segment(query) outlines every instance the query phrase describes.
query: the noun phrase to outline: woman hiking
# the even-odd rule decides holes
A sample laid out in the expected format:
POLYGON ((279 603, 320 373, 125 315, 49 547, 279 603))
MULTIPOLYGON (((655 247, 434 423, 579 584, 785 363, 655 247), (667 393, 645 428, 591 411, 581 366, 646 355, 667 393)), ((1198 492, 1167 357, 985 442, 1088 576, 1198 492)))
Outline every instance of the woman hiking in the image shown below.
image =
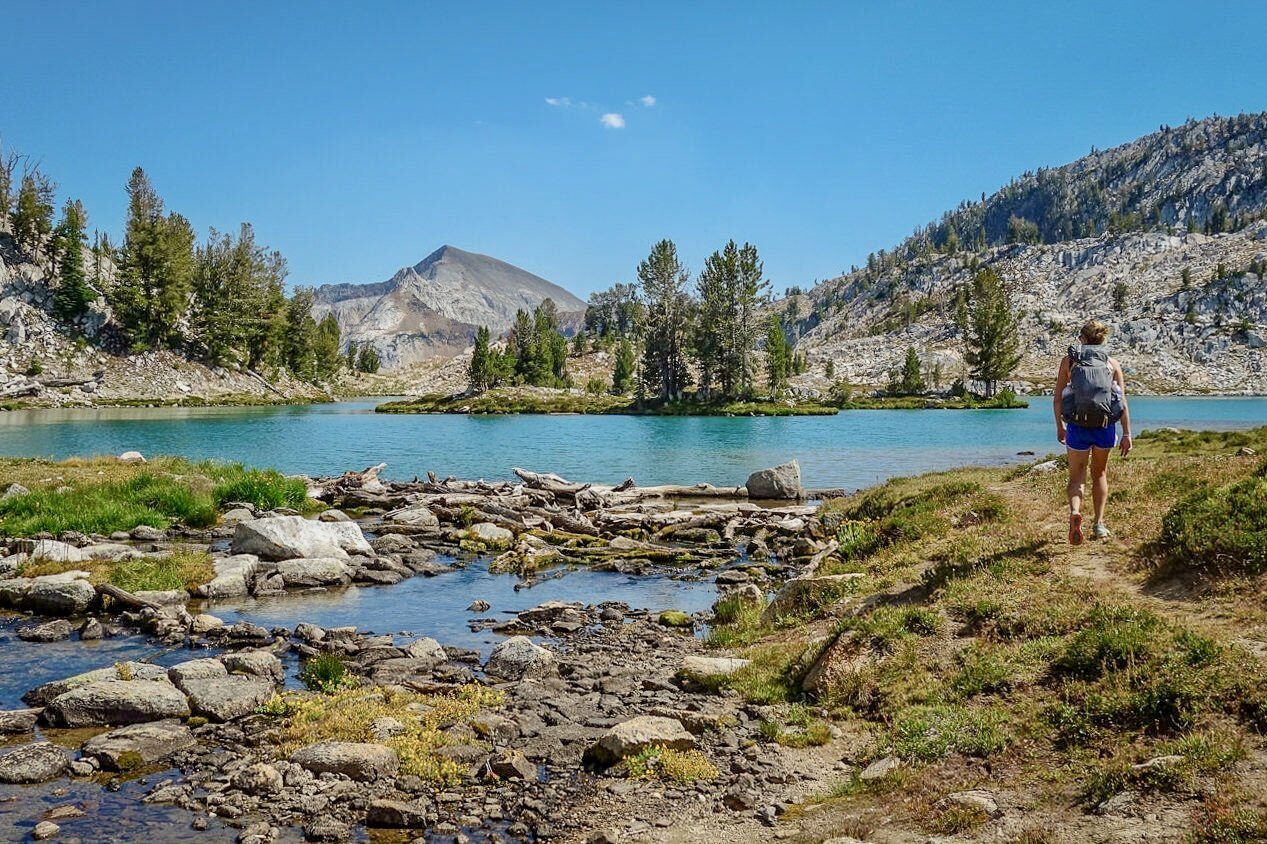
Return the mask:
POLYGON ((1092 539, 1107 539, 1111 534, 1104 522, 1104 511, 1108 494, 1107 465, 1112 449, 1117 446, 1124 458, 1132 448, 1131 424, 1125 393, 1124 375, 1120 364, 1109 356, 1105 344, 1110 330, 1102 321, 1090 320, 1080 329, 1080 345, 1070 346, 1058 369, 1053 403, 1058 439, 1067 449, 1069 476, 1067 488, 1069 507, 1069 542, 1076 546, 1084 541, 1082 507, 1084 482, 1089 468, 1091 473, 1094 520, 1092 539), (1122 428, 1121 440, 1117 439, 1117 424, 1120 420, 1122 428))

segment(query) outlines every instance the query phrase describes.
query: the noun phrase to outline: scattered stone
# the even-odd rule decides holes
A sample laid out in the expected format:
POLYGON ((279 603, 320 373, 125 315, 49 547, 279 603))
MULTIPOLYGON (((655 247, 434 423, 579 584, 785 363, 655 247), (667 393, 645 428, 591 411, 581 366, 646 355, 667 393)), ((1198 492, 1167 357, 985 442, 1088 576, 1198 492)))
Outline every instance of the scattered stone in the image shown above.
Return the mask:
POLYGON ((8 485, 0 496, 0 500, 4 500, 18 496, 29 494, 30 490, 21 484, 16 482, 8 485))
POLYGON ((677 628, 694 628, 694 622, 690 616, 679 610, 667 610, 660 613, 657 617, 657 622, 663 626, 677 628))
POLYGON ((655 716, 639 716, 616 725, 603 734, 585 753, 586 760, 601 766, 610 766, 650 746, 659 746, 677 750, 693 749, 696 744, 695 739, 679 720, 655 716))
POLYGON ((48 782, 64 775, 69 769, 70 759, 62 748, 48 742, 40 742, 19 747, 0 756, 0 783, 13 784, 32 784, 48 782))
POLYGON ((176 687, 165 681, 137 680, 116 680, 92 682, 78 686, 52 700, 43 713, 43 719, 52 726, 69 728, 76 727, 122 725, 190 716, 190 708, 185 696, 176 687))
POLYGON ((84 580, 77 577, 70 578, 63 575, 50 575, 37 577, 26 592, 22 607, 36 614, 55 616, 69 616, 82 615, 96 599, 96 590, 87 579, 87 573, 69 572, 65 574, 83 575, 84 580))
POLYGON ((488 601, 481 599, 477 599, 467 607, 467 612, 480 613, 486 613, 491 609, 491 605, 488 601))
POLYGON ((796 614, 830 605, 848 592, 854 583, 866 575, 860 573, 845 573, 847 574, 794 578, 786 583, 766 609, 763 615, 763 621, 773 622, 784 616, 796 614))
POLYGON ((82 748, 83 755, 95 759, 103 770, 114 771, 128 771, 163 760, 195 745, 196 741, 188 727, 174 721, 135 724, 95 736, 87 741, 82 748))
POLYGON ((689 676, 704 677, 712 677, 729 676, 746 667, 750 664, 750 660, 737 658, 699 656, 695 655, 688 655, 683 659, 681 673, 689 676))
POLYGON ((491 653, 485 671, 492 676, 507 680, 519 680, 549 676, 557 670, 556 657, 547 649, 537 645, 525 636, 514 636, 498 644, 491 653))
POLYGON ((437 516, 424 505, 415 505, 388 515, 386 520, 392 523, 406 525, 417 528, 439 530, 440 525, 437 516))
POLYGON ((422 801, 413 802, 385 799, 379 799, 371 802, 368 808, 365 820, 366 825, 372 827, 405 829, 414 828, 421 829, 428 826, 434 814, 430 805, 422 801))
POLYGON ((1061 468, 1059 462, 1055 460, 1048 460, 1036 464, 1028 470, 1028 474, 1048 474, 1058 472, 1061 468))
POLYGON ((228 672, 222 662, 213 658, 202 658, 183 662, 173 666, 167 670, 167 677, 176 687, 184 691, 186 682, 193 680, 221 678, 226 677, 228 672))
POLYGON ((369 781, 395 774, 399 767, 399 759, 395 750, 378 744, 348 742, 326 741, 297 750, 290 756, 290 761, 314 773, 329 773, 340 774, 359 781, 369 781))
POLYGON ((45 623, 22 627, 17 630, 18 638, 25 641, 45 643, 69 639, 72 632, 71 624, 64 619, 59 619, 45 623))
POLYGON ((123 452, 118 456, 117 460, 122 463, 146 463, 146 458, 137 450, 123 452))
POLYGON ((944 806, 955 805, 965 808, 979 811, 994 819, 1002 815, 995 797, 991 792, 983 790, 968 790, 950 794, 943 798, 941 802, 944 806))
POLYGON ((224 626, 225 622, 217 616, 203 613, 194 616, 190 623, 189 630, 192 635, 204 635, 213 630, 218 629, 224 626))
POLYGON ((101 623, 95 618, 87 618, 79 629, 79 636, 81 641, 85 641, 98 640, 103 638, 105 634, 105 629, 101 623))
POLYGON ((262 650, 251 650, 225 654, 220 659, 230 673, 253 675, 270 680, 275 683, 281 683, 284 677, 284 668, 279 658, 271 652, 262 650))
POLYGON ((79 548, 64 542, 48 539, 20 540, 14 546, 19 552, 26 553, 31 560, 46 560, 56 562, 80 562, 88 559, 87 555, 79 548))
POLYGON ((501 779, 519 779, 531 782, 536 780, 538 776, 538 768, 522 752, 515 750, 507 750, 493 757, 488 764, 488 770, 501 779))
POLYGON ((60 828, 57 824, 50 821, 41 821, 35 825, 31 833, 33 840, 46 840, 57 836, 60 832, 60 828))
POLYGON ((252 554, 262 559, 275 560, 289 560, 297 558, 329 558, 346 559, 349 553, 371 555, 373 551, 355 522, 322 522, 305 519, 301 516, 281 516, 254 520, 237 524, 230 549, 235 554, 252 554))
POLYGON ((799 464, 796 459, 776 467, 755 472, 748 478, 746 485, 750 499, 773 500, 797 500, 804 497, 799 464))
POLYGON ((866 781, 878 780, 885 777, 901 768, 903 764, 901 760, 893 756, 887 756, 870 764, 863 770, 859 776, 861 780, 866 781))
POLYGON ((30 708, 7 711, 0 711, 0 735, 18 734, 30 732, 34 730, 37 720, 42 710, 37 708, 30 708))
POLYGON ((317 517, 319 521, 326 522, 344 522, 353 520, 347 514, 340 510, 334 508, 330 508, 321 512, 317 517))
POLYGON ((250 765, 236 773, 232 779, 232 787, 250 794, 263 795, 272 795, 280 793, 284 788, 284 783, 282 775, 273 765, 261 762, 250 765))
POLYGON ((1126 790, 1115 795, 1100 803, 1096 808, 1097 814, 1115 814, 1124 812, 1136 802, 1139 796, 1137 792, 1130 790, 1126 790))
POLYGON ((488 522, 482 522, 471 525, 465 532, 465 536, 489 546, 498 548, 510 545, 514 540, 514 533, 510 530, 488 522))
POLYGON ((110 666, 93 670, 44 684, 24 694, 21 699, 30 706, 44 706, 57 697, 75 688, 99 681, 126 678, 137 680, 153 680, 166 679, 167 671, 163 667, 147 663, 129 661, 110 666))
POLYGON ((429 637, 423 637, 416 640, 405 648, 405 652, 410 658, 430 660, 435 666, 448 660, 447 653, 437 640, 429 637))
POLYGON ((155 542, 165 540, 167 536, 166 532, 157 528, 147 525, 138 525, 130 531, 130 537, 134 540, 148 542, 155 542))
POLYGON ((195 715, 219 722, 227 722, 249 715, 271 699, 275 692, 273 681, 256 676, 235 674, 220 678, 198 679, 185 680, 182 687, 188 698, 189 709, 195 715))

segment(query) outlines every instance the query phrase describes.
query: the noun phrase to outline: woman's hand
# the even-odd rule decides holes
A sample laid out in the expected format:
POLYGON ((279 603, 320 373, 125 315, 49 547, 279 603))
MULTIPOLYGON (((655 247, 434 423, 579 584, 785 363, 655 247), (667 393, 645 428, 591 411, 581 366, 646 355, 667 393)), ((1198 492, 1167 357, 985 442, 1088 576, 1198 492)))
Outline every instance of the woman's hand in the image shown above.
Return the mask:
POLYGON ((1058 421, 1056 426, 1057 428, 1057 441, 1064 445, 1066 441, 1066 431, 1064 423, 1062 421, 1058 421))
POLYGON ((1119 449, 1122 457, 1126 457, 1132 449, 1133 443, 1131 435, 1128 433, 1123 435, 1119 444, 1119 449))

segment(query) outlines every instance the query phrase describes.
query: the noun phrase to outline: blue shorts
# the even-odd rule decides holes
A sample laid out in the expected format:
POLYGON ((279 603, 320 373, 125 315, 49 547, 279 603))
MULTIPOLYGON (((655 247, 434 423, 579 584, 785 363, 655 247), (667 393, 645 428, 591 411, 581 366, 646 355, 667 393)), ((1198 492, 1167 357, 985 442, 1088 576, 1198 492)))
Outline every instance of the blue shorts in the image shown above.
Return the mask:
POLYGON ((1101 449, 1113 449, 1117 443, 1117 425, 1113 424, 1100 428, 1091 428, 1070 423, 1066 424, 1066 438, 1065 443, 1067 448, 1077 451, 1087 451, 1093 447, 1101 449))

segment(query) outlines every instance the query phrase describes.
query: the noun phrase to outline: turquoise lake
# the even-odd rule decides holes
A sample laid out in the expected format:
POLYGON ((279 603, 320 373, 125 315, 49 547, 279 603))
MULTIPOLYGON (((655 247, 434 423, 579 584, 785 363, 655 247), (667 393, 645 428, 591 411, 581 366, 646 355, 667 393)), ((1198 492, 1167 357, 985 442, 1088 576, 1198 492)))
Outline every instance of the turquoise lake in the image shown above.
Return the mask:
MULTIPOLYGON (((557 473, 580 480, 614 483, 632 475, 640 484, 711 482, 724 485, 742 484, 751 470, 798 458, 807 486, 859 488, 889 477, 969 464, 995 464, 1017 459, 1018 452, 1046 453, 1062 450, 1055 438, 1049 397, 1035 397, 1026 410, 934 411, 847 411, 833 417, 749 418, 694 417, 389 415, 372 413, 380 398, 319 405, 250 408, 145 408, 41 410, 0 413, 0 455, 58 457, 128 451, 241 461, 293 473, 332 474, 386 462, 388 477, 408 478, 430 472, 467 478, 509 478, 513 466, 557 473)), ((1267 398, 1137 398, 1131 400, 1136 431, 1167 426, 1200 429, 1232 429, 1267 424, 1267 398)))

